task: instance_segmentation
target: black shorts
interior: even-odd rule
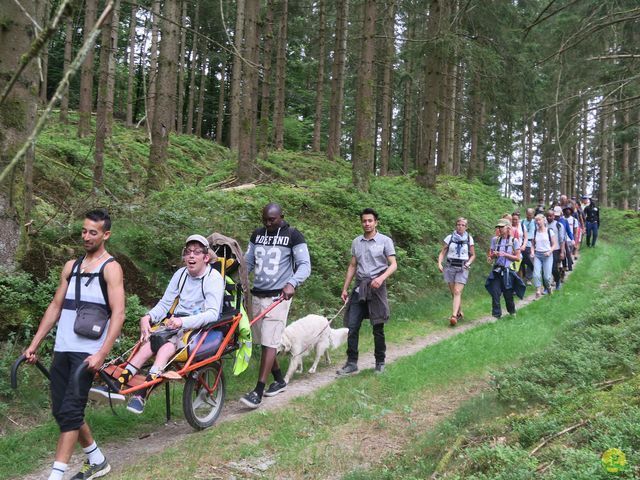
[[[61,432],[79,430],[84,423],[84,413],[88,398],[88,393],[93,383],[94,373],[88,372],[80,378],[79,395],[75,395],[73,381],[74,373],[89,355],[88,353],[76,352],[54,352],[52,363],[50,370],[52,412]]]

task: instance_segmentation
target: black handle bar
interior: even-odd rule
[[[11,387],[16,390],[18,385],[17,380],[17,371],[21,364],[26,361],[26,357],[23,353],[13,364],[11,368]],[[35,361],[35,365],[42,373],[46,378],[50,380],[50,376],[48,371],[39,361]]]
[[[74,396],[80,396],[80,381],[83,375],[86,375],[89,370],[87,363],[83,362],[78,367],[73,374],[72,380],[72,384],[74,391]]]

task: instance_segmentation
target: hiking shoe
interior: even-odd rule
[[[385,363],[383,362],[378,362],[375,364],[374,373],[380,374],[384,372],[385,367]]]
[[[269,387],[264,393],[265,396],[271,397],[285,391],[287,386],[287,383],[283,381],[279,382],[276,381],[272,383]]]
[[[256,391],[251,391],[243,396],[240,400],[244,405],[250,408],[254,409],[259,407],[262,399]]]
[[[458,321],[458,318],[460,317],[455,316],[451,316],[449,320],[450,326],[456,326]]]
[[[121,394],[111,391],[109,387],[105,385],[91,388],[89,392],[89,399],[96,401],[102,401],[111,399],[112,401],[119,402],[125,402],[125,396]]]
[[[536,300],[540,299],[543,294],[541,293],[543,292],[536,292],[535,295],[535,300]]]
[[[71,478],[74,480],[78,479],[83,480],[90,480],[96,478],[101,477],[109,473],[111,468],[105,457],[105,459],[102,463],[98,465],[95,464],[91,465],[87,459],[79,472]]]
[[[144,410],[145,401],[140,395],[136,395],[132,397],[127,405],[126,409],[131,412],[135,414],[142,414]]]
[[[347,362],[342,368],[337,371],[337,375],[348,375],[354,373],[358,371],[358,366],[354,363]]]

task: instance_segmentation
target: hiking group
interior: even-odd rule
[[[573,263],[577,258],[584,238],[588,247],[595,247],[600,223],[599,210],[594,200],[585,195],[578,202],[575,196],[570,199],[565,195],[561,195],[558,202],[547,209],[542,198],[535,209],[527,208],[525,218],[521,219],[518,211],[505,215],[495,223],[495,236],[491,238],[486,260],[492,267],[484,284],[492,299],[491,315],[499,319],[502,315],[501,298],[504,297],[508,315],[516,315],[514,294],[523,299],[528,284],[536,288],[535,298],[538,299],[544,295],[552,295],[553,290],[561,290],[565,272],[573,270]],[[452,313],[449,319],[450,326],[455,326],[464,316],[462,309],[462,292],[468,280],[470,268],[476,258],[474,239],[467,230],[467,220],[461,216],[456,222],[455,230],[444,238],[437,262],[438,268],[449,288],[452,299]]]
[[[62,480],[77,442],[88,457],[74,479],[90,479],[104,476],[112,469],[94,439],[83,415],[90,395],[124,401],[124,397],[106,387],[91,387],[97,370],[101,369],[123,327],[125,298],[122,268],[106,250],[105,244],[111,235],[111,220],[107,211],[98,209],[86,213],[82,229],[84,256],[65,263],[56,292],[24,354],[27,362],[36,363],[38,347],[57,324],[51,371],[51,408],[60,432],[49,480]],[[526,210],[526,219],[520,220],[517,211],[495,222],[496,234],[491,240],[487,260],[492,266],[485,285],[492,298],[492,315],[498,319],[502,315],[500,301],[504,295],[508,313],[515,316],[514,293],[522,298],[527,284],[535,284],[537,297],[561,288],[564,270],[570,270],[585,231],[587,246],[596,246],[600,212],[591,200],[583,196],[581,204],[562,196],[558,205],[547,211],[542,208]],[[262,346],[256,387],[239,399],[248,408],[259,408],[264,398],[276,395],[287,388],[277,357],[292,300],[298,287],[311,275],[311,261],[304,235],[286,222],[281,205],[270,203],[262,209],[262,226],[252,233],[245,256],[248,271],[254,273],[251,291],[252,317],[262,317],[251,326],[253,342]],[[146,373],[146,381],[152,381],[166,369],[177,351],[185,348],[185,330],[198,328],[217,319],[222,309],[225,280],[210,264],[213,259],[208,239],[195,233],[187,238],[182,249],[183,268],[176,270],[159,302],[140,318],[140,348],[116,379],[123,387],[155,355],[153,363]],[[345,305],[344,326],[348,328],[346,364],[336,372],[340,377],[357,372],[359,335],[363,320],[368,318],[372,326],[376,374],[384,372],[386,348],[384,328],[390,317],[386,281],[397,269],[396,254],[392,239],[378,231],[379,214],[367,207],[358,214],[363,233],[352,241],[351,254],[340,296]],[[449,287],[452,299],[452,313],[448,322],[453,326],[463,319],[462,292],[476,257],[474,238],[467,232],[467,219],[457,218],[455,231],[445,237],[438,259],[438,267]],[[143,412],[150,388],[136,391],[126,408],[137,415]],[[152,326],[161,324],[167,332],[156,342],[151,334]],[[87,367],[77,386],[73,373],[84,363]],[[266,386],[271,374],[273,382]]]

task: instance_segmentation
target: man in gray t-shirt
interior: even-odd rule
[[[352,257],[348,267],[341,297],[344,302],[348,302],[344,320],[345,326],[349,328],[347,355],[347,362],[337,373],[343,376],[357,371],[359,331],[363,318],[369,318],[373,328],[376,366],[375,371],[380,374],[384,369],[386,346],[384,332],[384,325],[389,319],[389,310],[385,280],[396,271],[397,267],[393,240],[377,231],[378,215],[376,211],[368,207],[360,213],[361,222],[364,233],[353,240],[351,250]],[[357,285],[349,295],[348,289],[355,275]]]

